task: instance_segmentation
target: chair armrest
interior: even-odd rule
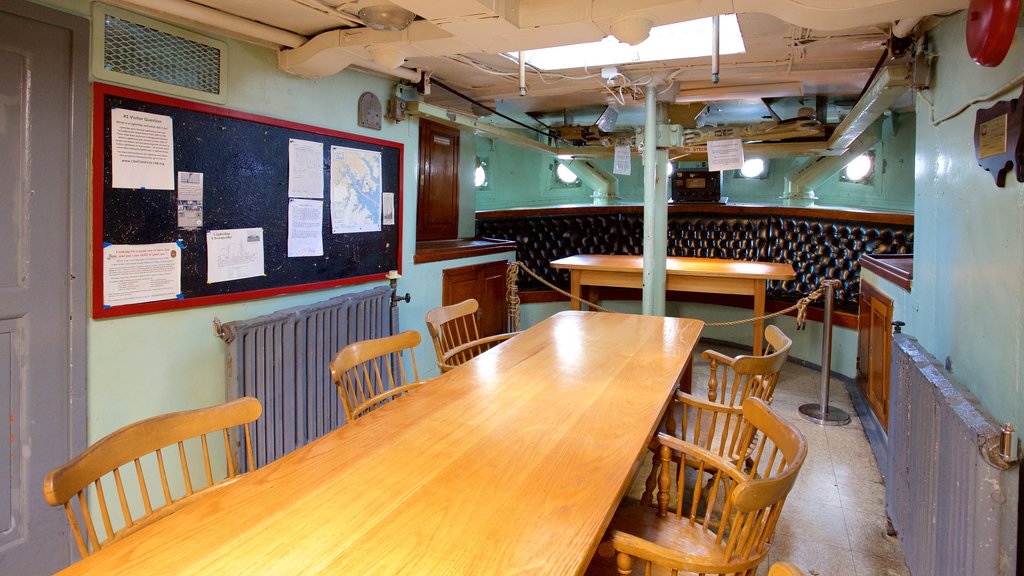
[[[709,410],[723,414],[730,414],[738,416],[742,416],[742,406],[732,406],[700,398],[689,393],[678,391],[676,394],[676,400],[685,406],[691,406],[705,410]]]
[[[486,337],[474,340],[450,349],[444,356],[444,364],[448,365],[447,360],[465,352],[470,351],[481,346],[497,344],[506,340],[518,334],[518,332],[506,333]]]
[[[701,359],[708,360],[714,359],[727,365],[731,366],[735,363],[735,358],[727,356],[721,353],[714,350],[709,349],[702,352]]]
[[[682,454],[686,457],[708,464],[707,468],[721,470],[736,482],[748,482],[748,476],[736,468],[735,462],[706,449],[664,433],[658,433],[657,438],[658,443]]]

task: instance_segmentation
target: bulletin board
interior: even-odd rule
[[[94,88],[93,255],[93,317],[101,318],[225,303],[383,279],[390,270],[400,271],[403,144],[96,83]],[[294,189],[295,144],[322,143],[322,255],[288,255],[300,227],[290,217],[295,207],[288,191]],[[317,204],[307,197],[304,235],[315,237]],[[161,134],[126,127],[126,118],[150,121],[165,131]],[[224,248],[225,237],[245,242],[241,261]],[[136,256],[147,251],[161,254],[157,265]],[[257,270],[258,247],[262,243],[262,270]],[[180,268],[180,286],[168,288]],[[305,181],[316,183],[315,171],[308,170]],[[182,198],[193,198],[198,187],[200,204]],[[342,218],[357,218],[356,229]],[[307,165],[317,154],[306,152]],[[335,218],[331,205],[339,208]]]

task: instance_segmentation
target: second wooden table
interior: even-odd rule
[[[764,316],[766,285],[767,280],[791,280],[796,277],[792,265],[786,263],[758,262],[704,258],[666,257],[666,290],[676,291],[744,295],[754,296],[754,317]],[[643,288],[643,260],[642,256],[622,255],[577,255],[550,262],[553,268],[568,269],[571,275],[571,294],[581,298],[584,286]],[[753,327],[753,354],[760,355],[763,351],[763,338],[764,324],[762,320],[756,320]],[[574,310],[580,310],[580,302],[574,299],[571,303]]]

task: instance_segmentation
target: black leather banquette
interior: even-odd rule
[[[835,305],[838,310],[855,311],[859,297],[859,258],[865,254],[909,254],[913,252],[913,215],[814,208],[795,208],[772,206],[670,205],[668,217],[668,255],[792,263],[797,275],[794,281],[774,281],[769,283],[768,298],[794,302],[817,287],[823,278],[840,279],[841,287],[835,292]],[[517,259],[546,279],[567,290],[569,283],[568,271],[551,269],[549,262],[576,254],[642,254],[643,210],[641,206],[583,206],[477,212],[476,236],[517,241]],[[543,285],[527,275],[520,274],[520,290],[544,289]]]

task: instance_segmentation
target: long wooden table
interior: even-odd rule
[[[186,506],[64,570],[61,574],[201,574],[205,575],[272,574],[578,574],[584,571],[643,454],[704,324],[698,320],[563,311],[407,395]]]
[[[753,295],[754,302],[753,313],[756,318],[765,314],[766,280],[791,280],[796,277],[792,264],[784,263],[742,261],[704,258],[666,257],[666,290],[675,291],[742,295]],[[583,297],[583,287],[606,287],[643,288],[643,260],[642,256],[622,255],[577,255],[550,262],[553,268],[568,269],[570,273],[571,292],[574,296]],[[753,322],[753,354],[760,355],[763,350],[764,323],[761,319]],[[581,309],[579,301],[574,299],[571,303],[573,310]]]

